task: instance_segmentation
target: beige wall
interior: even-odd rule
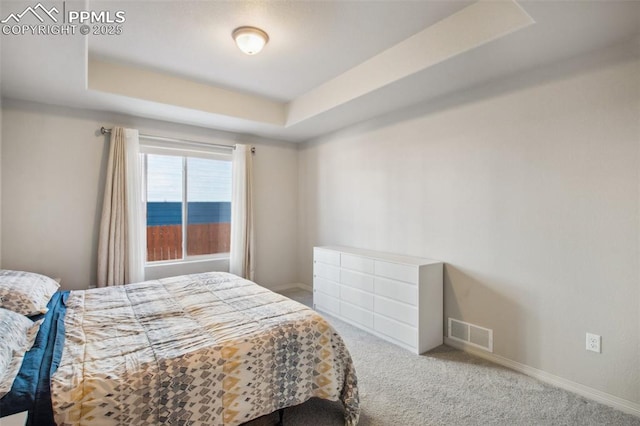
[[[1,90],[2,84],[2,59],[0,54],[0,242],[1,240],[2,231],[1,220],[2,202],[2,198],[1,187],[2,189],[1,180],[1,175],[2,177],[1,168],[1,164],[2,142],[2,94]],[[0,268],[2,264],[2,256],[1,243],[0,246]],[[2,37],[0,37],[0,53],[2,49]],[[0,1],[0,16],[2,16],[2,5]]]
[[[0,242],[2,238],[2,179],[2,127],[2,115],[3,117],[2,110],[2,103],[1,92],[0,95]],[[2,249],[0,243],[0,269],[2,266]]]
[[[2,98],[0,92],[0,242],[2,238],[2,219],[1,221],[2,208],[2,160],[1,162],[2,154],[2,115],[3,117],[2,110]],[[0,269],[2,266],[2,256],[1,243],[0,246]],[[0,78],[0,84],[1,82],[1,76]]]
[[[256,231],[256,281],[267,287],[274,288],[297,282],[296,252],[297,196],[297,150],[293,144],[157,121],[15,101],[5,100],[3,104],[2,207],[2,230],[3,268],[35,271],[63,279],[64,288],[83,289],[95,284],[98,228],[102,204],[102,189],[104,184],[107,156],[107,138],[96,133],[101,126],[111,127],[114,123],[139,129],[142,133],[231,144],[241,142],[255,144],[257,152],[254,158]],[[217,265],[192,264],[184,272],[200,271],[204,268],[226,270],[229,263],[220,261]],[[179,273],[175,268],[161,270],[148,268],[147,277],[152,278]]]
[[[444,315],[493,329],[495,354],[635,403],[640,403],[639,175],[640,109],[640,63],[636,53],[624,46],[548,67],[430,104],[417,106],[368,122],[303,145],[299,157],[300,219],[300,281],[312,283],[312,246],[334,244],[434,258],[446,262]],[[602,334],[602,355],[585,351],[585,332]]]
[[[2,160],[1,162],[2,154],[2,103],[1,92],[0,95],[0,242],[2,238],[2,221],[1,219],[2,209]],[[0,269],[2,266],[2,254],[1,243],[0,246]],[[1,83],[1,77],[0,80]]]

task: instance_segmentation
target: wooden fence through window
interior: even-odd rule
[[[206,224],[196,224],[187,226],[187,255],[197,255],[221,253],[225,253],[229,252],[230,246],[230,223],[210,223]],[[159,226],[147,226],[147,262],[157,261],[182,259],[183,255],[182,250],[182,225],[159,225]]]

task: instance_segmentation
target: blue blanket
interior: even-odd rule
[[[48,305],[49,311],[45,314],[33,347],[26,353],[20,370],[9,393],[0,399],[0,410],[1,416],[6,416],[20,412],[29,411],[27,426],[38,426],[55,425],[53,418],[50,389],[50,378],[57,368],[61,359],[65,336],[64,325],[64,317],[66,313],[66,308],[65,304],[69,291],[55,293]]]

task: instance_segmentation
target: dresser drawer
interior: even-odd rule
[[[374,279],[372,276],[363,274],[358,272],[342,269],[340,272],[340,283],[368,292],[373,293],[374,287]]]
[[[340,288],[339,284],[335,283],[335,282],[324,279],[325,278],[316,277],[314,280],[314,291],[318,290],[328,295],[338,298],[340,297]]]
[[[405,324],[391,320],[379,315],[375,315],[374,320],[374,330],[375,330],[383,334],[408,345],[413,348],[417,348],[417,330]]]
[[[315,263],[314,268],[314,277],[325,278],[336,282],[340,282],[340,269],[337,267],[322,263]]]
[[[418,284],[418,273],[419,271],[417,267],[407,265],[375,260],[375,274],[379,276],[414,284]]]
[[[315,291],[313,295],[314,297],[314,305],[316,309],[333,314],[339,317],[340,313],[340,302],[338,299],[325,294],[319,291]]]
[[[341,267],[369,274],[373,274],[374,270],[374,261],[369,258],[353,255],[343,253],[341,256]]]
[[[372,330],[374,326],[373,312],[365,310],[354,305],[344,302],[340,302],[340,314],[343,318],[347,319],[364,326]]]
[[[314,262],[319,262],[337,266],[340,266],[340,252],[329,250],[314,248]]]
[[[374,297],[372,293],[365,292],[346,286],[342,286],[340,290],[340,299],[350,303],[367,310],[372,311],[374,310]]]
[[[410,284],[383,278],[377,277],[374,280],[374,290],[375,294],[387,297],[413,306],[417,306],[418,299],[417,286]]]
[[[381,314],[385,316],[402,322],[413,327],[418,326],[418,314],[416,308],[403,303],[398,302],[388,299],[376,296],[374,302],[374,312],[377,314]]]

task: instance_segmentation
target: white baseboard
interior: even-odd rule
[[[312,285],[310,285],[302,283],[298,283],[297,282],[296,287],[302,289],[312,292],[313,292],[313,288]]]
[[[297,289],[301,289],[306,290],[311,292],[313,291],[312,286],[306,284],[300,283],[290,283],[286,284],[282,284],[275,286],[269,287],[269,289],[275,292],[279,292],[287,290]]]
[[[555,375],[501,356],[478,349],[464,343],[456,341],[445,336],[444,343],[449,346],[459,349],[508,368],[514,370],[542,381],[582,396],[589,399],[609,406],[635,416],[640,417],[640,404],[621,398]]]

